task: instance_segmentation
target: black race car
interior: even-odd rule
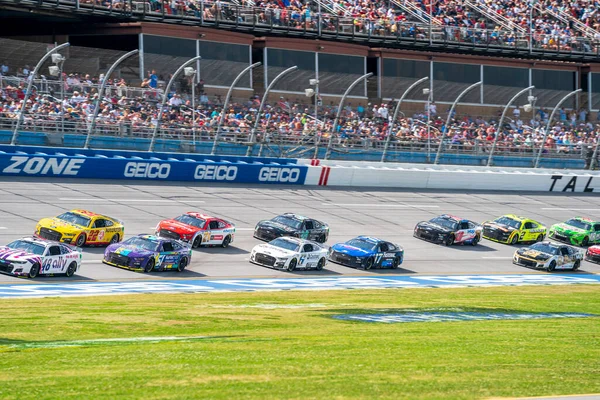
[[[269,241],[282,236],[291,236],[311,240],[321,243],[327,242],[329,234],[329,228],[327,224],[316,220],[292,213],[286,213],[269,220],[259,221],[254,230],[254,237],[261,240]]]
[[[423,221],[418,223],[414,230],[413,236],[418,238],[436,243],[441,243],[447,246],[457,243],[476,245],[480,240],[482,231],[482,227],[474,222],[454,216],[445,214],[434,218],[429,221]]]

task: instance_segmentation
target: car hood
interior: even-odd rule
[[[518,254],[532,259],[544,261],[549,259],[553,256],[552,255],[547,253],[534,250],[526,248],[522,249],[519,249],[517,252]]]
[[[561,224],[557,224],[552,227],[553,229],[560,233],[569,234],[583,234],[587,232],[583,229],[578,228],[574,226],[563,223],[559,223]]]
[[[587,250],[589,254],[593,254],[595,255],[600,254],[600,245],[596,245],[588,248],[588,250]]]
[[[427,221],[423,221],[418,224],[418,228],[429,230],[433,230],[442,233],[447,233],[451,232],[451,230],[447,228],[437,224]]]
[[[41,256],[34,254],[25,252],[19,249],[14,249],[4,246],[0,247],[0,260],[11,261],[23,261],[36,262],[40,262]]]
[[[79,232],[86,228],[78,225],[72,224],[62,220],[55,218],[44,218],[39,221],[38,224],[43,227],[47,228],[60,230],[62,232]]]
[[[175,232],[188,233],[194,233],[200,230],[199,228],[191,226],[187,224],[171,219],[167,219],[169,220],[164,220],[159,223],[159,228],[170,230]]]
[[[359,257],[371,255],[374,252],[370,251],[364,250],[357,247],[351,246],[344,243],[338,243],[331,247],[334,251],[352,256]]]
[[[261,221],[256,225],[259,227],[263,228],[267,228],[278,231],[289,233],[295,232],[296,230],[288,226],[274,221],[268,220],[263,220],[265,221]]]
[[[496,223],[496,222],[491,221],[489,222],[484,223],[484,226],[488,226],[487,227],[496,229],[500,230],[504,232],[512,232],[516,230],[516,228],[503,224]]]
[[[267,244],[262,244],[254,247],[254,251],[269,255],[277,258],[280,257],[287,257],[291,256],[295,254],[293,251],[274,246]]]
[[[109,245],[104,253],[114,253],[120,255],[131,257],[144,257],[151,256],[155,254],[155,252],[150,251],[133,246],[129,245],[125,245],[117,243],[118,244]]]

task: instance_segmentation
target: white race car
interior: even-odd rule
[[[45,275],[64,274],[69,278],[81,267],[82,254],[80,250],[72,246],[66,244],[49,241],[34,237],[27,237],[12,242],[5,246],[0,247],[0,273],[33,278],[39,275]]]
[[[283,270],[292,271],[296,269],[311,269],[322,270],[326,263],[327,257],[327,250],[317,243],[312,241],[291,237],[281,237],[271,241],[266,244],[260,244],[254,247],[251,253],[250,262],[261,265]]]

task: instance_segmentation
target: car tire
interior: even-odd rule
[[[454,242],[455,237],[454,236],[453,234],[449,234],[447,238],[444,241],[444,245],[447,246],[451,246]]]
[[[75,243],[76,247],[81,247],[85,245],[86,241],[86,235],[83,233],[81,233],[77,238]]]
[[[512,238],[510,242],[511,245],[516,245],[518,242],[518,233],[515,233]]]
[[[223,241],[221,245],[223,248],[227,248],[231,242],[231,236],[229,235],[227,235]]]
[[[187,265],[188,264],[187,257],[182,257],[177,267],[177,272],[183,272]]]
[[[537,242],[542,242],[544,240],[544,236],[545,235],[541,234],[537,236],[536,241]]]
[[[325,266],[326,260],[324,257],[322,257],[317,264],[316,269],[316,270],[320,271],[323,270],[324,266]]]
[[[548,272],[552,272],[555,270],[556,266],[556,263],[553,259],[549,265],[547,269]]]
[[[581,262],[580,260],[576,260],[573,266],[573,271],[577,271],[580,268]]]
[[[393,269],[397,269],[399,267],[400,263],[400,259],[397,257],[395,257],[393,261],[392,266],[391,268]]]
[[[480,240],[480,239],[479,235],[477,235],[472,239],[471,244],[472,246],[476,246]]]
[[[326,238],[325,234],[323,234],[319,236],[318,242],[320,243],[324,243],[326,242]]]
[[[77,268],[77,264],[76,262],[72,262],[68,267],[65,274],[67,278],[68,277],[72,277],[74,274]]]
[[[113,235],[110,241],[110,244],[115,244],[119,242],[120,238],[118,233]]]
[[[199,248],[201,245],[202,240],[202,236],[200,235],[198,235],[193,239],[192,244],[192,248]]]
[[[373,266],[374,262],[374,259],[371,257],[369,257],[366,262],[364,266],[365,271],[366,270],[370,270]]]
[[[40,271],[40,265],[38,264],[34,264],[31,268],[28,274],[29,279],[30,278],[34,278],[37,277]]]
[[[155,262],[154,258],[150,258],[143,270],[144,273],[149,273],[153,271],[155,266]]]
[[[293,259],[292,259],[288,265],[287,270],[289,272],[293,272],[295,269],[297,264],[297,260],[295,258]]]
[[[587,236],[585,236],[582,241],[581,244],[581,246],[585,247],[588,246],[589,242],[589,237]]]

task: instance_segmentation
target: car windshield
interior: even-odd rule
[[[158,246],[157,242],[140,237],[133,237],[123,242],[123,244],[134,247],[143,249],[149,251],[156,251]]]
[[[27,253],[39,255],[43,255],[45,248],[44,246],[36,243],[21,240],[17,240],[8,244],[7,247],[17,250],[21,250]]]
[[[175,220],[183,223],[189,225],[202,229],[205,225],[206,224],[206,220],[188,215],[182,215],[176,218],[175,219]]]
[[[288,250],[298,252],[299,250],[299,244],[295,242],[286,239],[280,238],[279,238],[269,242],[270,245]]]
[[[584,222],[580,220],[572,219],[571,219],[567,221],[566,220],[565,224],[571,226],[584,230],[589,231],[591,230],[591,225]]]
[[[500,217],[493,221],[495,222],[495,223],[509,226],[513,228],[518,229],[520,228],[521,222],[511,218],[503,216],[504,217]]]
[[[452,230],[457,230],[457,223],[454,221],[446,218],[438,217],[437,217],[432,219],[431,218],[430,222]]]
[[[377,245],[375,243],[371,242],[361,239],[353,239],[346,242],[346,245],[358,248],[367,251],[374,251]]]
[[[91,221],[91,219],[78,214],[76,214],[71,212],[67,212],[55,217],[58,219],[66,222],[71,224],[78,225],[84,227],[88,227]]]
[[[530,250],[533,250],[541,252],[555,255],[559,255],[560,251],[558,247],[550,244],[544,243],[537,243],[529,247]]]
[[[296,219],[285,216],[278,216],[272,219],[272,221],[288,226],[294,229],[300,229],[302,225],[302,221],[300,221]]]

